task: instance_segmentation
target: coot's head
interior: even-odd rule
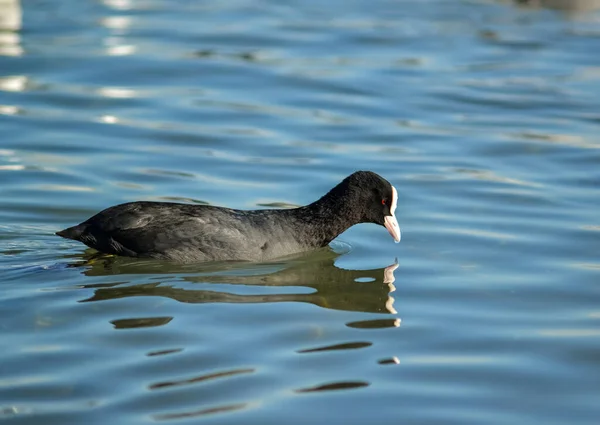
[[[369,222],[381,225],[385,227],[397,243],[401,238],[401,232],[395,214],[398,198],[397,190],[385,179],[373,172],[367,171],[358,171],[347,177],[343,183],[346,182],[349,190],[355,194],[354,198],[360,205],[354,206],[362,210],[362,222]]]

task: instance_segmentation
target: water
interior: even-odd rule
[[[411,424],[597,424],[600,410],[600,55],[600,11],[556,10],[489,1],[230,1],[206,2],[131,0],[23,2],[3,0],[0,7],[0,302],[0,418],[10,424],[152,423],[361,424],[381,422]],[[398,217],[404,235],[397,246],[382,226],[359,225],[342,234],[330,249],[267,264],[175,266],[120,258],[97,258],[83,245],[53,236],[55,231],[77,223],[105,207],[129,200],[178,200],[242,208],[299,205],[313,201],[355,169],[376,170],[399,189]]]

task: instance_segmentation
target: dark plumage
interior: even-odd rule
[[[394,215],[397,199],[396,190],[389,182],[373,172],[359,171],[349,176],[317,201],[306,206],[293,209],[270,210],[240,210],[211,206],[161,202],[131,202],[107,208],[80,224],[55,233],[61,237],[77,240],[101,252],[125,256],[166,259],[185,262],[220,261],[232,260],[261,261],[323,247],[348,228],[359,223],[373,223],[385,226],[396,241],[400,241],[400,230]]]

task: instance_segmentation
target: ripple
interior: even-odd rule
[[[96,90],[97,94],[104,97],[122,99],[129,99],[134,98],[139,96],[139,91],[135,90],[131,88],[121,87],[101,87]]]
[[[0,165],[0,170],[5,171],[20,171],[25,170],[28,168],[24,165],[16,164],[12,164],[10,165]]]
[[[598,228],[600,161],[598,146],[598,22],[597,13],[557,13],[516,8],[514,2],[411,2],[409,9],[392,2],[177,2],[119,0],[40,2],[9,1],[0,16],[0,146],[0,247],[2,335],[0,394],[2,419],[50,424],[122,421],[132,425],[155,421],[257,423],[279,420],[289,425],[332,422],[470,423],[596,423],[598,416]],[[293,208],[315,200],[357,168],[377,171],[399,189],[398,211],[407,238],[396,246],[378,225],[355,225],[323,250],[262,264],[231,263],[179,265],[146,259],[105,256],[52,234],[110,205],[133,200],[169,201],[251,208]]]
[[[142,328],[162,326],[168,324],[174,317],[150,317],[148,318],[141,318],[119,319],[111,320],[111,322],[114,326],[115,329],[127,329]]]
[[[544,329],[539,331],[539,334],[543,336],[563,338],[589,338],[587,337],[597,338],[600,334],[600,330],[596,329]]]
[[[440,365],[458,365],[465,364],[474,365],[491,363],[495,363],[497,361],[493,358],[474,356],[420,356],[418,357],[413,357],[405,358],[406,362],[421,364],[427,364],[431,365],[435,364]]]
[[[360,329],[376,329],[391,328],[395,328],[399,327],[401,322],[399,318],[391,318],[389,319],[376,319],[360,321],[353,322],[347,323],[348,327]]]
[[[521,186],[534,187],[540,187],[542,185],[517,179],[500,176],[490,171],[460,168],[452,170],[452,171],[457,173],[467,175],[476,179],[497,182],[501,183]]]
[[[395,365],[400,364],[400,360],[396,357],[395,356],[393,357],[381,359],[378,362],[378,364],[385,365]]]
[[[14,105],[0,105],[0,115],[19,115],[23,114],[23,110],[20,108]]]
[[[600,270],[600,263],[576,263],[572,265],[573,267],[582,269],[591,270]]]
[[[153,390],[172,387],[191,384],[223,378],[226,378],[243,374],[255,373],[255,369],[240,369],[228,371],[215,373],[182,380],[163,382],[156,383],[149,386],[149,389]]]
[[[476,229],[472,229],[463,228],[465,229],[455,228],[450,228],[448,229],[443,229],[447,232],[456,234],[460,234],[478,237],[484,238],[504,240],[511,240],[519,238],[515,235],[508,234],[497,232],[487,231]]]
[[[29,86],[29,78],[24,75],[14,75],[10,76],[0,77],[0,90],[7,92],[21,92],[26,90]]]
[[[111,115],[104,115],[100,117],[99,116],[99,121],[103,123],[110,124],[115,124],[120,122],[118,121],[120,121],[118,117]]]
[[[158,201],[179,202],[195,204],[204,205],[210,205],[210,203],[209,202],[197,199],[184,197],[168,196],[155,196],[153,197],[148,197],[147,200]]]
[[[272,208],[276,208],[287,209],[296,208],[300,207],[300,205],[292,204],[284,202],[268,202],[264,203],[258,203],[255,205],[259,206]]]
[[[508,134],[509,137],[519,139],[523,139],[532,141],[536,141],[554,144],[587,149],[600,149],[600,143],[583,136],[566,134],[545,134],[537,132],[522,132],[524,133]]]
[[[40,185],[35,188],[41,190],[54,191],[58,191],[79,192],[93,192],[97,190],[92,187],[79,186],[63,185]]]
[[[194,411],[190,411],[174,413],[163,414],[153,415],[154,419],[159,421],[168,420],[181,419],[216,414],[220,413],[224,413],[236,411],[248,408],[250,405],[247,403],[238,403],[232,404],[207,408]]]
[[[178,353],[184,350],[181,348],[175,348],[177,349],[172,349],[164,350],[154,351],[147,353],[147,356],[152,357],[156,356],[160,356]]]
[[[320,385],[312,387],[300,389],[296,390],[297,393],[307,393],[329,391],[336,391],[341,390],[356,389],[370,386],[369,382],[355,381],[346,381],[344,382],[338,382]]]
[[[297,353],[310,353],[326,351],[349,350],[364,348],[369,347],[373,344],[369,342],[351,342],[349,343],[345,343],[309,349],[298,350]]]
[[[195,179],[196,178],[195,174],[178,171],[165,170],[151,169],[144,169],[139,171],[145,174],[147,174],[160,176],[179,177]]]

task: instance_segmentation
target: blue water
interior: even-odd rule
[[[291,424],[545,424],[597,424],[600,413],[600,59],[600,12],[592,0],[575,2],[578,10],[564,10],[484,0],[308,1],[229,0],[206,2],[146,0],[44,1],[1,0],[0,17],[0,419],[9,424],[139,424],[148,423]],[[131,200],[174,200],[242,208],[287,207],[312,202],[356,169],[374,170],[399,189],[397,216],[404,236],[397,246],[383,227],[365,224],[351,228],[326,249],[297,258],[261,264],[205,264],[181,266],[97,255],[81,244],[56,237],[53,232],[78,223],[105,207]],[[541,5],[567,7],[570,3],[553,0]]]

